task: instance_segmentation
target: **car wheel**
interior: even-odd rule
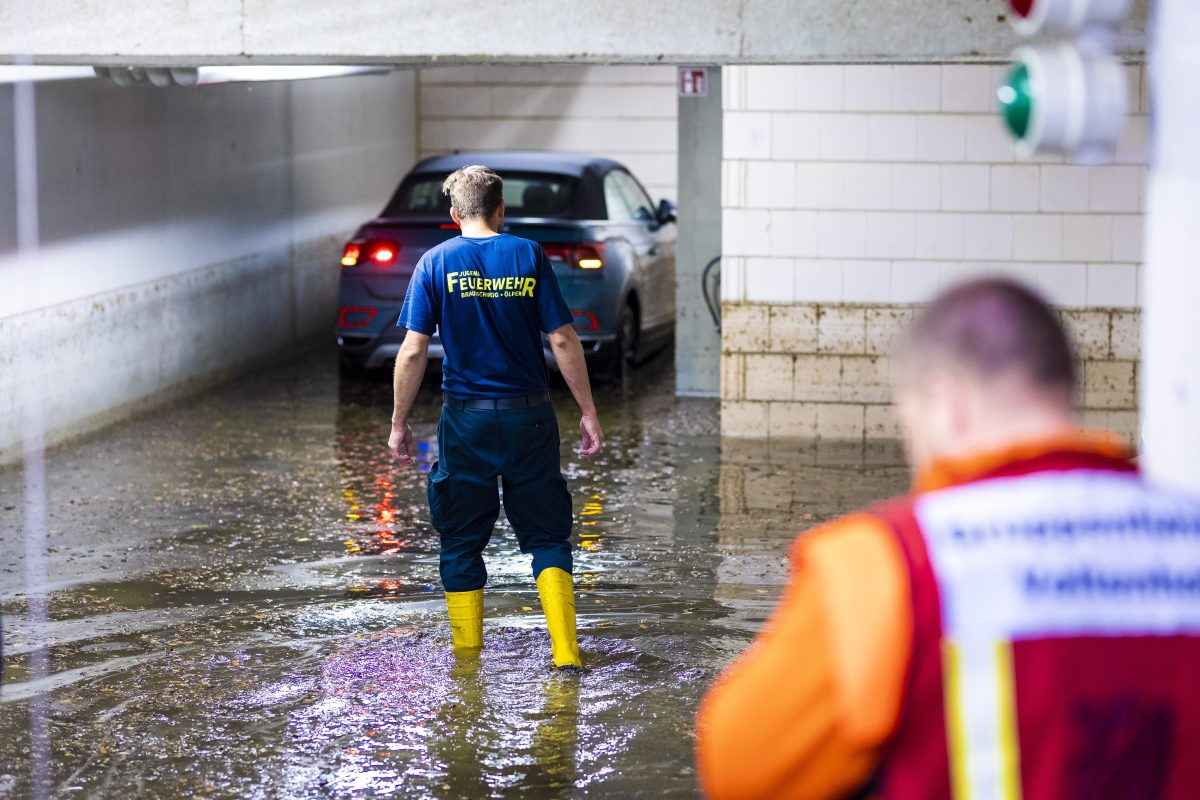
[[[615,340],[602,344],[593,359],[589,359],[589,367],[593,380],[600,382],[609,382],[620,380],[624,370],[635,366],[639,357],[640,341],[640,331],[636,307],[633,302],[627,302],[620,313]]]

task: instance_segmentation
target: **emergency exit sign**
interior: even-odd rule
[[[679,71],[679,81],[678,92],[680,97],[706,97],[708,93],[708,72],[706,67],[681,67]]]

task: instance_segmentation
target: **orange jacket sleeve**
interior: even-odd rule
[[[880,748],[896,727],[912,640],[912,617],[907,569],[894,535],[876,518],[860,513],[835,521],[799,538],[792,548],[792,576],[775,612],[751,646],[710,689],[701,706],[697,721],[697,757],[703,789],[714,800],[749,798],[835,798],[863,787],[876,767]]]

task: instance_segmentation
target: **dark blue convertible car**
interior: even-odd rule
[[[587,156],[529,152],[469,152],[426,159],[412,168],[380,215],[361,227],[343,251],[340,281],[340,307],[335,332],[343,364],[358,369],[390,367],[406,331],[395,324],[413,271],[420,256],[434,245],[459,234],[440,184],[451,171],[473,163],[488,166],[504,177],[505,232],[540,242],[551,260],[593,371],[612,372],[667,343],[674,333],[676,211],[668,199],[655,204],[637,179],[619,162]],[[429,350],[431,358],[440,358],[443,352],[435,335]]]

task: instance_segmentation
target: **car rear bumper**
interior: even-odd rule
[[[392,366],[400,349],[401,342],[389,341],[361,348],[364,352],[356,354],[349,354],[344,347],[341,352],[366,369],[377,369]],[[431,343],[428,350],[428,360],[441,360],[444,356],[442,345]]]
[[[585,337],[581,335],[580,340],[585,358],[592,358],[597,356],[605,345],[616,341],[616,335],[598,335]],[[546,364],[551,368],[557,370],[557,365],[547,339],[543,338],[543,352]]]

